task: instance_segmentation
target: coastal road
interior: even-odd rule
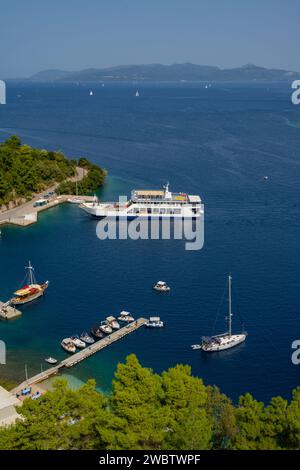
[[[37,212],[37,208],[33,207],[34,203],[38,200],[44,195],[52,191],[55,191],[58,186],[58,182],[50,187],[49,187],[40,193],[36,194],[31,200],[19,206],[5,211],[0,213],[0,223],[6,221],[10,218],[15,218],[22,217],[27,214]],[[82,180],[85,175],[89,172],[85,169],[78,167],[76,168],[77,174],[73,177],[69,178],[68,180],[73,182]]]

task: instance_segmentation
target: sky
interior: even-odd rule
[[[230,68],[250,63],[262,66],[300,71],[300,0],[118,0],[0,0],[0,78],[14,78],[27,77],[39,71],[47,69],[79,70],[86,68],[100,68],[116,65],[158,63],[167,64],[189,62]]]

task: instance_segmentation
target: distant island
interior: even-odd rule
[[[53,187],[57,194],[77,194],[82,195],[97,189],[103,184],[106,175],[106,171],[98,166],[93,164],[83,157],[78,160],[72,159],[68,159],[61,151],[52,151],[33,148],[28,145],[22,144],[18,136],[13,135],[4,142],[0,144],[0,211],[6,210],[19,205],[31,199],[34,195]],[[77,167],[84,169],[82,178],[77,182]]]
[[[30,77],[29,80],[36,81],[63,81],[72,82],[95,81],[105,82],[106,81],[128,81],[149,82],[153,81],[174,82],[200,82],[204,81],[217,82],[264,82],[291,81],[296,79],[300,79],[300,73],[298,72],[279,69],[270,69],[250,64],[245,65],[241,67],[228,69],[222,69],[216,66],[199,65],[190,63],[185,63],[181,64],[165,65],[160,64],[132,65],[117,66],[108,68],[91,68],[78,71],[67,71],[52,69],[39,72]]]

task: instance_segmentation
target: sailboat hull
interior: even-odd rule
[[[44,295],[44,293],[47,288],[49,284],[47,281],[45,284],[40,285],[37,291],[31,295],[27,295],[26,297],[15,297],[11,299],[10,303],[13,305],[23,305],[31,302],[35,300]]]
[[[243,334],[238,334],[229,336],[229,335],[220,336],[213,338],[212,337],[212,342],[203,344],[201,349],[205,352],[217,352],[226,350],[237,346],[245,341],[247,336],[244,332]]]

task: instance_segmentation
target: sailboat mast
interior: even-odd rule
[[[33,268],[30,261],[29,261],[27,269],[28,269],[29,273],[28,272],[29,278],[29,284],[34,284],[35,282],[33,274]]]
[[[228,314],[229,320],[229,336],[231,336],[232,330],[232,304],[231,287],[231,283],[232,279],[231,275],[228,276],[229,294],[229,310]]]

